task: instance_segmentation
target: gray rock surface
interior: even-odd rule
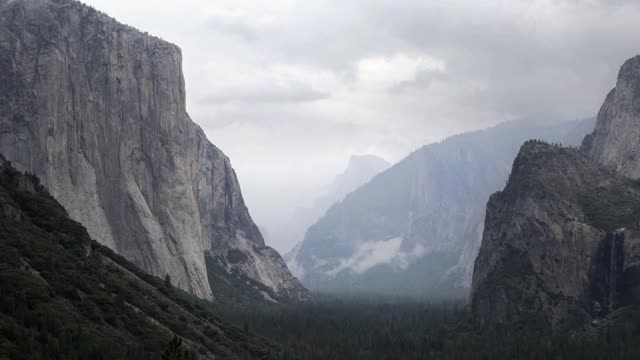
[[[512,173],[504,191],[494,194],[488,202],[482,245],[475,263],[471,300],[472,311],[483,324],[492,325],[522,321],[535,322],[553,330],[575,328],[587,323],[600,324],[600,318],[622,306],[640,303],[640,248],[637,230],[640,226],[640,163],[637,158],[640,147],[640,57],[633,57],[622,66],[615,89],[608,94],[598,116],[594,132],[584,138],[580,152],[537,142],[525,143],[514,163]]]
[[[583,211],[577,204],[578,192],[587,180],[590,186],[607,185],[613,173],[602,170],[577,151],[539,143],[530,142],[524,145],[514,164],[511,176],[504,190],[493,195],[488,203],[482,244],[475,265],[471,298],[472,309],[482,324],[496,324],[522,320],[538,320],[545,326],[558,326],[575,301],[584,302],[583,296],[589,288],[589,270],[599,244],[605,236],[605,231],[588,224]],[[619,183],[624,181],[620,177],[614,178]]]
[[[224,257],[229,247],[246,248],[246,242],[265,252],[250,254],[261,267],[242,269],[251,277],[295,298],[306,297],[306,291],[288,271],[279,255],[265,245],[245,206],[236,176],[227,157],[208,141],[204,133],[187,115],[185,103],[185,88],[181,65],[181,50],[174,45],[121,24],[92,8],[70,0],[0,0],[0,151],[20,169],[35,173],[74,219],[84,224],[93,238],[110,247],[150,273],[163,277],[168,273],[175,285],[203,298],[212,298],[204,258],[208,254]]]
[[[530,327],[535,325],[546,331],[575,329],[594,319],[603,317],[624,304],[638,302],[637,290],[640,283],[637,260],[640,255],[636,232],[629,228],[637,228],[640,215],[640,185],[603,165],[598,164],[577,150],[536,142],[526,142],[514,163],[512,173],[504,190],[492,195],[488,203],[482,244],[475,265],[471,298],[471,309],[481,324],[491,326],[525,322]]]
[[[304,268],[298,265],[296,258],[298,252],[302,245],[307,229],[321,218],[330,207],[343,201],[348,194],[370,181],[371,179],[391,166],[387,161],[374,155],[352,155],[345,170],[334,178],[331,184],[322,189],[318,193],[309,205],[297,209],[291,218],[287,218],[288,225],[280,224],[280,230],[290,228],[291,237],[295,239],[296,244],[284,257],[287,265],[294,275],[300,278],[304,276],[305,272]]]
[[[337,291],[359,291],[414,295],[466,295],[471,283],[473,264],[481,243],[486,203],[492,193],[503,187],[518,149],[525,140],[535,138],[575,145],[593,128],[593,119],[544,126],[522,123],[506,123],[490,129],[455,136],[438,143],[425,146],[351,193],[341,202],[329,209],[323,218],[308,229],[304,241],[297,251],[294,259],[304,284],[310,288]]]
[[[640,55],[626,61],[620,69],[616,86],[606,97],[605,101],[599,112],[596,126],[592,134],[585,138],[582,148],[588,155],[598,162],[612,167],[625,176],[633,178],[640,178]]]

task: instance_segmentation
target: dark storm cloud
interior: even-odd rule
[[[451,94],[455,102],[493,111],[506,117],[531,119],[566,118],[593,115],[609,87],[614,83],[617,70],[622,61],[640,51],[637,33],[640,27],[634,19],[638,13],[637,2],[576,1],[551,2],[545,6],[535,6],[543,2],[513,2],[516,10],[510,11],[499,6],[483,8],[470,6],[466,9],[442,7],[388,7],[383,4],[377,10],[380,23],[392,37],[403,40],[408,46],[442,58],[448,63],[450,82],[472,81],[485,85],[471,96]],[[473,124],[474,118],[458,120]],[[420,83],[426,83],[424,78],[415,80]],[[427,84],[432,78],[426,76]]]

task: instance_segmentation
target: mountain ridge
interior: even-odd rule
[[[574,331],[581,329],[596,331],[607,324],[609,315],[624,311],[625,307],[640,304],[640,239],[638,235],[640,212],[639,161],[635,154],[638,147],[637,136],[640,132],[640,57],[633,57],[621,67],[615,89],[608,93],[598,115],[594,131],[585,136],[580,149],[568,149],[538,141],[528,142],[522,146],[506,187],[492,196],[487,205],[487,216],[481,249],[475,264],[471,297],[472,314],[485,326],[538,326],[548,332]]]
[[[507,123],[490,129],[453,136],[438,143],[424,146],[350,194],[340,203],[330,208],[322,219],[310,227],[295,264],[302,267],[303,281],[310,288],[334,291],[381,292],[409,292],[413,295],[462,294],[470,287],[473,264],[481,240],[485,205],[491,193],[499,189],[507,178],[509,169],[519,147],[524,140],[538,136],[560,142],[567,138],[571,144],[577,145],[575,132],[586,132],[584,123],[594,123],[590,119],[558,125],[540,126],[533,124]],[[397,287],[403,273],[418,286]],[[382,279],[386,279],[387,289],[380,285]],[[370,270],[376,272],[376,276],[367,274]]]
[[[313,204],[297,212],[298,216],[305,216],[304,220],[298,220],[300,231],[300,239],[293,248],[284,255],[285,262],[294,275],[299,278],[303,276],[305,271],[296,261],[297,253],[302,246],[304,235],[304,231],[316,221],[320,219],[324,213],[333,206],[342,202],[349,193],[370,181],[374,177],[392,165],[384,159],[375,155],[369,154],[363,155],[352,155],[349,160],[347,166],[344,171],[336,176],[332,182],[323,190],[322,194],[313,199]]]

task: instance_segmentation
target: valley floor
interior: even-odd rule
[[[316,294],[313,301],[296,305],[265,305],[237,308],[215,309],[221,316],[250,332],[254,332],[277,341],[287,349],[285,358],[314,359],[504,359],[640,359],[640,349],[636,346],[640,341],[640,311],[630,308],[615,316],[624,318],[624,326],[614,326],[596,335],[547,336],[528,329],[480,331],[474,325],[463,300],[439,301],[373,297],[359,297]]]

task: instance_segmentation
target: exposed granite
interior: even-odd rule
[[[204,255],[246,241],[269,252],[244,203],[236,176],[227,157],[208,141],[204,133],[187,115],[185,103],[185,88],[181,65],[181,50],[174,45],[121,24],[92,8],[70,0],[0,0],[0,151],[20,169],[35,173],[75,220],[84,224],[93,238],[110,247],[154,275],[162,276],[169,274],[174,284],[203,298],[212,298],[204,260]],[[274,291],[291,293],[293,297],[306,297],[306,291],[288,271],[278,255],[261,258],[267,266],[260,272],[246,269],[247,275],[260,282],[283,276],[282,282],[273,282]]]
[[[471,298],[472,311],[483,325],[495,325],[520,322],[535,323],[543,329],[560,330],[580,327],[590,319],[602,317],[622,305],[624,298],[631,299],[634,288],[640,279],[632,274],[637,267],[635,260],[640,254],[631,230],[615,230],[625,227],[637,227],[637,219],[640,214],[640,184],[618,174],[611,169],[595,163],[577,150],[531,141],[524,144],[514,163],[512,173],[504,191],[494,194],[488,202],[483,240],[475,265]]]
[[[616,86],[607,96],[604,103],[599,112],[596,126],[593,133],[584,139],[582,148],[590,157],[599,162],[615,169],[625,176],[633,178],[640,178],[640,55],[626,61],[620,69]]]

